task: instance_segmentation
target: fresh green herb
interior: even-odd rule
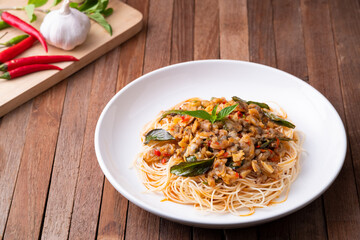
[[[218,121],[222,120],[226,117],[232,112],[233,112],[238,105],[239,104],[235,104],[235,105],[230,106],[223,109],[217,114],[216,121]]]
[[[216,121],[220,121],[222,120],[232,112],[239,105],[237,104],[230,106],[223,109],[216,115],[216,111],[218,106],[217,104],[212,111],[211,115],[207,112],[204,110],[189,111],[183,110],[173,110],[165,111],[162,115],[159,121],[160,121],[165,117],[168,115],[176,114],[183,115],[188,115],[194,117],[203,119],[208,120],[212,123]]]
[[[191,177],[200,175],[204,174],[210,169],[213,164],[214,158],[210,159],[204,160],[202,160],[194,162],[182,162],[178,164],[171,167],[170,170],[171,173],[176,175],[179,176]]]
[[[269,112],[264,111],[264,114],[272,121],[278,125],[284,126],[290,128],[295,128],[295,125],[277,116],[276,115]]]
[[[28,0],[28,5],[33,4],[35,8],[36,7],[40,7],[46,4],[48,0]]]
[[[234,166],[235,162],[231,161],[227,161],[226,164],[226,166],[230,167],[231,169],[235,170],[241,167],[244,163],[244,161],[242,161],[240,166]]]
[[[196,157],[192,155],[193,156],[189,156],[185,158],[186,160],[186,162],[196,162],[197,160],[197,158]]]
[[[29,4],[27,5],[26,5],[24,9],[30,21],[30,22],[34,22],[37,18],[38,17],[34,14],[35,6],[34,4]]]
[[[90,14],[87,14],[89,18],[93,19],[95,21],[100,25],[111,35],[112,35],[112,28],[110,24],[109,24],[101,13],[94,13]]]
[[[254,104],[260,106],[262,108],[269,109],[270,111],[270,107],[265,103],[263,103],[252,101],[247,101],[247,104]]]
[[[148,144],[149,142],[154,140],[155,141],[163,141],[174,140],[175,138],[169,133],[166,130],[162,129],[153,129],[147,133],[145,137],[145,141],[144,144]]]

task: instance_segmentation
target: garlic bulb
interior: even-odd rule
[[[46,15],[40,28],[40,31],[43,35],[49,44],[62,49],[66,50],[70,50],[83,43],[86,39],[88,33],[90,29],[90,21],[88,17],[83,13],[73,8],[69,8],[69,0],[65,0],[61,8],[57,10],[52,11]]]

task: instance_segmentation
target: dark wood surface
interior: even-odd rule
[[[11,112],[0,119],[0,236],[5,239],[165,239],[338,239],[360,239],[360,106],[360,5],[359,0],[156,0],[128,0],[127,3],[143,13],[145,26],[139,34],[60,83]],[[222,58],[244,60],[272,66],[290,73],[311,84],[329,99],[339,113],[346,127],[348,139],[348,149],[344,166],[333,185],[319,198],[304,208],[290,215],[269,223],[248,228],[227,230],[190,227],[163,219],[139,208],[120,195],[105,178],[98,165],[94,151],[93,138],[97,120],[103,108],[115,93],[138,77],[153,70],[175,63],[193,60]]]

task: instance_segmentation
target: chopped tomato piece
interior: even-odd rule
[[[155,149],[154,150],[154,154],[157,156],[161,156],[161,152],[159,150]]]

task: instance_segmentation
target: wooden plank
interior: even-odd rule
[[[10,208],[14,191],[17,175],[24,146],[26,133],[26,128],[28,121],[32,103],[30,100],[29,102],[20,107],[3,117],[0,125],[0,193],[0,238],[4,237],[4,231]]]
[[[248,27],[247,4],[247,0],[219,0],[220,41],[220,59],[227,59],[242,60],[249,61],[249,46]]]
[[[112,37],[106,33],[104,29],[98,24],[93,23],[86,41],[80,46],[72,50],[70,54],[81,60],[77,62],[70,62],[57,64],[64,69],[61,71],[45,71],[25,76],[12,81],[0,80],[0,116],[1,116],[50,87],[69,76],[126,40],[138,32],[142,26],[142,15],[136,10],[119,1],[110,1],[109,6],[115,9],[113,14],[106,19],[112,25],[113,31]],[[45,54],[40,44],[36,44],[30,49],[20,56],[27,56]],[[21,34],[21,31],[14,28],[3,30],[10,32],[1,40],[5,41],[17,35]],[[49,54],[69,54],[69,52],[49,46]],[[38,14],[38,20],[34,22],[34,26],[39,29],[41,23],[44,16],[43,14]],[[23,6],[24,0],[14,0],[10,2],[12,6]],[[13,11],[13,13],[22,18],[27,19],[25,11]],[[5,7],[10,5],[5,1],[1,1],[0,7]],[[52,3],[49,1],[49,5]]]
[[[267,65],[272,67],[276,67],[276,58],[275,41],[273,21],[273,13],[271,0],[258,0],[256,1],[248,1],[248,13],[249,35],[249,43],[250,61],[258,63]]]
[[[360,70],[359,65],[360,60],[359,55],[360,51],[359,47],[360,25],[360,18],[359,13],[360,5],[358,1],[347,0],[343,2],[340,1],[330,0],[330,10],[332,18],[333,32],[336,44],[337,62],[338,64],[344,103],[344,107],[346,116],[346,121],[348,125],[348,134],[350,142],[350,146],[356,178],[358,196],[360,199],[360,144],[360,124],[358,120],[360,117],[360,111],[357,104],[360,100],[359,87],[358,83]]]
[[[176,0],[174,3],[173,17],[172,34],[171,60],[171,64],[180,63],[180,62],[189,61],[193,60],[194,50],[194,17],[195,5],[194,0]]]
[[[26,131],[26,138],[19,171],[9,216],[4,235],[5,239],[35,239],[39,238],[40,231],[48,190],[55,149],[65,94],[66,86],[67,82],[65,81],[36,98],[33,102],[30,116]]]
[[[193,60],[193,41],[194,19],[194,1],[190,0],[177,0],[174,1],[172,25],[171,58],[170,63],[173,64],[181,62]],[[164,240],[171,239],[175,240],[177,239],[182,240],[191,239],[192,228],[190,227],[161,218],[160,221],[160,227],[159,238]]]
[[[193,230],[193,240],[211,240],[224,239],[224,231],[220,229],[207,229],[194,227]]]
[[[250,14],[250,46],[252,46],[251,53],[252,58],[261,63],[279,68],[303,79],[307,81],[307,74],[306,57],[302,32],[300,5],[298,1],[273,1],[273,6],[271,7],[269,2],[258,1],[257,3],[252,3],[251,8],[255,9],[257,16]],[[323,210],[322,200],[320,198],[307,207],[291,215],[273,222],[262,225],[257,227],[258,239],[265,239],[272,238],[277,239],[302,238],[305,232],[310,236],[321,239],[326,238],[325,223],[322,208]],[[266,50],[262,45],[266,46]]]
[[[89,105],[88,100],[90,93],[93,71],[94,71],[93,64],[70,78],[66,95],[60,128],[53,168],[46,209],[42,235],[42,239],[48,239],[67,238],[74,199],[75,188],[82,148],[86,121],[87,111]]]
[[[116,239],[124,239],[125,234],[126,220],[128,204],[128,200],[119,193],[112,186],[107,179],[105,179],[103,195],[101,205],[101,212],[99,218],[99,223],[97,239],[101,240]]]
[[[91,106],[87,112],[86,127],[81,157],[80,167],[76,185],[74,206],[73,206],[69,239],[95,239],[100,209],[103,186],[104,176],[100,168],[96,158],[93,140],[96,126],[98,119],[103,109],[107,103],[115,93],[118,68],[119,49],[115,49],[95,63],[95,68],[90,97],[89,107]]]
[[[147,73],[158,68],[166,66],[170,63],[171,37],[173,6],[173,1],[165,1],[149,0],[149,9],[148,24],[146,45],[145,49],[144,66],[143,73]],[[150,213],[143,210],[131,203],[129,205],[125,239],[158,239],[159,237],[160,218]]]
[[[256,228],[254,227],[249,227],[251,228],[233,229],[225,230],[225,236],[227,240],[235,239],[239,238],[240,235],[243,239],[243,237],[250,240],[251,239],[257,239],[257,235]]]
[[[209,59],[216,59],[220,57],[220,41],[219,18],[219,11],[218,0],[207,0],[205,1],[195,1],[194,31],[194,60]],[[219,239],[223,238],[224,234],[222,230],[216,229],[206,229],[194,227],[193,230],[193,240],[208,239],[208,240],[215,239]]]
[[[218,59],[220,55],[219,46],[219,15],[218,0],[203,0],[199,1],[195,1],[194,38],[194,60],[209,59]]]
[[[342,117],[346,122],[349,141],[348,153],[342,170],[337,179],[329,190],[324,194],[326,215],[328,224],[328,236],[332,239],[360,239],[360,228],[359,198],[360,182],[360,153],[359,149],[360,145],[360,124],[358,120],[360,116],[360,111],[356,103],[360,102],[359,85],[358,83],[360,70],[359,67],[360,62],[359,55],[360,51],[359,47],[360,31],[360,18],[359,14],[360,8],[358,1],[337,1],[329,0],[329,6],[334,39],[334,43],[337,59],[337,66],[340,82],[340,87],[333,86],[329,84],[325,88],[330,94],[336,107],[340,105],[337,100],[342,98],[333,96],[339,96],[338,92],[341,88],[344,112],[341,107],[339,111]],[[337,69],[333,58],[331,58],[332,62],[331,68]],[[329,64],[326,69],[328,74],[329,68]],[[332,75],[330,79],[335,78]]]
[[[308,80],[307,72],[306,59],[301,21],[301,16],[300,11],[299,0],[272,0],[273,8],[273,15],[275,39],[276,46],[277,66],[280,69],[290,73],[306,81]]]
[[[139,34],[125,43],[120,48],[120,52],[116,92],[117,92],[133,80],[141,76],[142,75],[147,27],[148,11],[148,1],[138,0],[128,0],[127,3],[128,4],[141,12],[144,17],[144,28]],[[123,197],[107,180],[105,180],[99,220],[98,233],[97,239],[124,239],[125,233],[126,223],[128,204],[128,200]]]

